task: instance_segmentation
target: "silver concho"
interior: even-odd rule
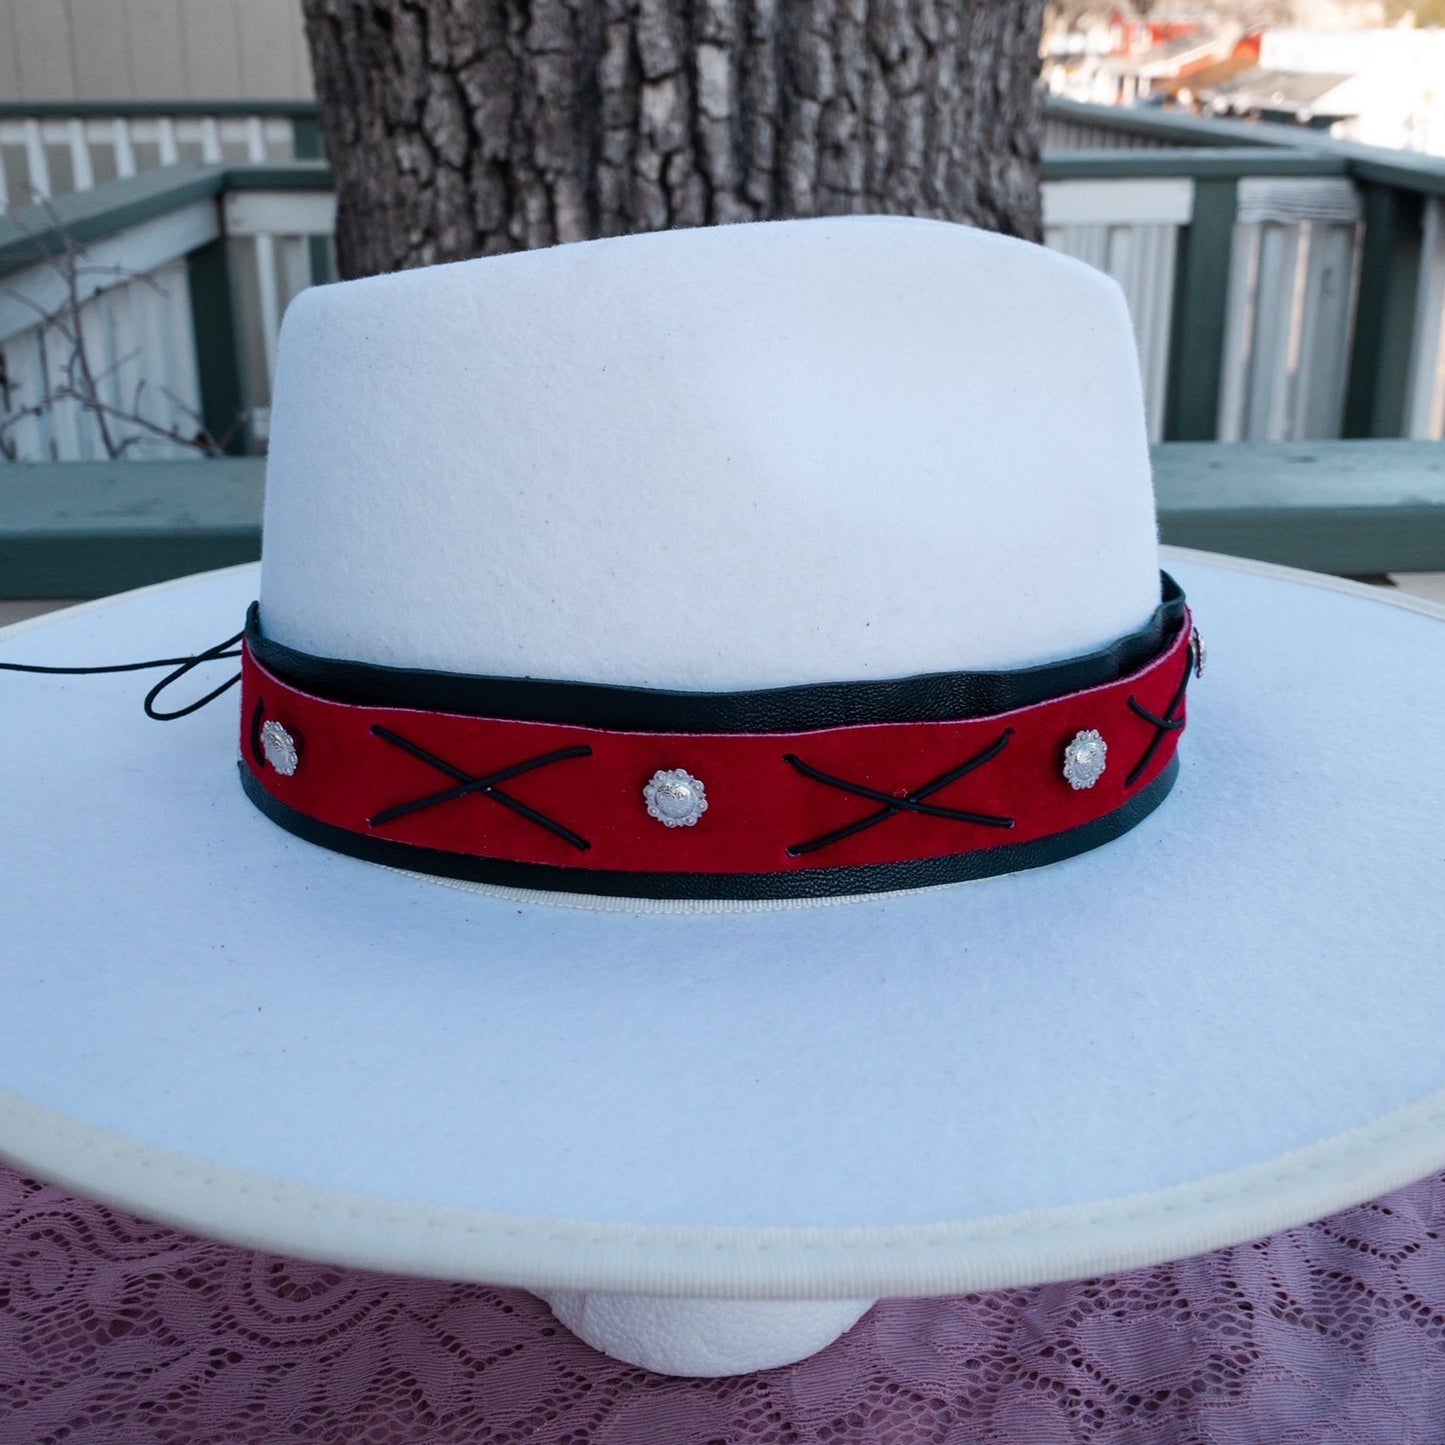
[[[260,736],[262,751],[268,764],[279,774],[289,777],[295,774],[299,765],[299,753],[295,738],[278,722],[269,719],[262,726]]]
[[[1064,754],[1063,775],[1074,790],[1092,789],[1106,769],[1107,744],[1097,729],[1080,730],[1067,746]]]
[[[1202,677],[1206,662],[1207,652],[1204,641],[1198,628],[1194,627],[1192,631],[1192,642],[1194,653],[1194,674],[1196,678]]]
[[[648,815],[670,828],[694,826],[708,806],[703,783],[682,769],[658,770],[643,789]]]

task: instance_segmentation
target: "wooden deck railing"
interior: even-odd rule
[[[1396,572],[1445,572],[1445,447],[1406,440],[1296,444],[1166,444],[1153,449],[1154,480],[1163,542],[1355,576]],[[215,461],[150,463],[63,463],[12,468],[0,481],[0,600],[94,597],[260,556],[264,462],[259,457]]]
[[[40,103],[0,103],[0,213],[139,173],[178,164],[258,164],[320,158],[321,144],[316,105],[304,102]]]
[[[1151,163],[1164,175],[1193,177],[1193,209],[1182,232],[1172,315],[1177,331],[1169,345],[1169,396],[1154,433],[1176,439],[1290,439],[1385,436],[1445,437],[1445,159],[1366,146],[1300,127],[1202,118],[1050,98],[1045,105],[1045,174],[1061,175],[1072,164],[1115,179],[1146,174]],[[1143,349],[1146,382],[1157,359]]]
[[[97,413],[102,410],[116,422],[113,431],[138,438],[126,456],[150,460],[188,455],[189,448],[119,419],[122,413],[136,413],[182,434],[202,426],[234,454],[264,449],[277,334],[283,309],[300,289],[333,278],[334,201],[329,173],[320,162],[294,162],[284,166],[179,166],[148,172],[0,218],[0,443],[17,460],[90,460],[108,457]],[[98,407],[73,394],[77,335],[83,343]]]
[[[1046,243],[1113,274],[1128,298],[1139,347],[1152,440],[1293,441],[1374,436],[1438,439],[1445,435],[1445,162],[1315,139],[1293,130],[1050,102],[1047,126],[1060,149],[1044,155]],[[334,276],[330,236],[334,213],[329,174],[317,161],[269,165],[180,165],[137,173],[0,216],[0,439],[18,459],[86,460],[107,455],[95,416],[66,383],[76,346],[55,318],[67,281],[55,260],[69,242],[85,248],[80,321],[106,406],[134,410],[136,396],[176,425],[194,413],[235,452],[264,449],[277,332],[283,307],[298,290]],[[292,151],[319,149],[312,111],[258,107],[255,115],[122,116],[130,126],[191,123],[223,139],[227,123],[259,147],[268,124],[287,129]],[[79,145],[105,118],[34,115],[24,122],[0,113],[0,124],[58,126]],[[185,448],[148,434],[127,449],[139,459],[181,455]]]
[[[1362,207],[1356,188],[1338,159],[1261,148],[1070,152],[1045,158],[1045,243],[1107,271],[1120,283],[1129,302],[1139,346],[1152,439],[1296,440],[1342,436]]]

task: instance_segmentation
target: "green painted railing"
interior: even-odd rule
[[[226,194],[253,191],[330,192],[333,183],[329,168],[321,161],[271,165],[181,165],[148,171],[97,189],[51,198],[44,207],[27,207],[0,217],[0,277],[10,276],[35,264],[38,259],[64,251],[66,241],[82,246],[107,237],[118,236],[150,220],[167,216],[200,199],[217,201]]]
[[[1264,309],[1258,297],[1240,299],[1238,235],[1241,186],[1268,180],[1345,182],[1354,198],[1359,219],[1335,216],[1330,223],[1353,232],[1358,269],[1352,298],[1342,293],[1345,379],[1336,435],[1440,437],[1445,430],[1445,158],[1386,151],[1283,126],[1196,119],[1055,101],[1048,108],[1068,123],[1073,141],[1085,145],[1106,133],[1151,136],[1160,147],[1136,150],[1080,150],[1045,153],[1045,181],[1187,178],[1194,184],[1190,223],[1181,232],[1177,249],[1164,436],[1176,440],[1209,440],[1221,435],[1221,402],[1226,383],[1225,331],[1243,308],[1256,315]],[[1293,282],[1297,257],[1290,259],[1280,282]]]
[[[1368,438],[1419,426],[1423,377],[1441,362],[1440,310],[1445,307],[1445,163],[1336,142],[1283,127],[1200,120],[1055,102],[1046,107],[1051,128],[1069,127],[1071,148],[1045,154],[1046,197],[1056,210],[1055,241],[1114,271],[1134,301],[1156,308],[1154,340],[1165,343],[1163,434],[1181,440],[1154,449],[1163,540],[1344,574],[1445,570],[1445,447],[1421,441],[1312,441],[1292,445],[1214,444],[1223,398],[1240,384],[1227,343],[1237,322],[1242,237],[1289,230],[1286,222],[1256,219],[1259,189],[1283,185],[1282,196],[1350,195],[1358,206],[1353,219],[1316,221],[1315,249],[1331,226],[1357,246],[1358,288],[1349,297],[1341,427],[1348,434]],[[267,349],[286,296],[275,275],[275,248],[299,245],[310,281],[329,280],[329,173],[315,164],[182,166],[138,175],[0,219],[0,289],[28,285],[70,241],[101,257],[123,258],[142,236],[152,254],[182,265],[188,296],[198,410],[218,432],[236,415],[252,416],[268,399]],[[257,457],[218,461],[43,463],[0,468],[0,598],[90,597],[259,555],[263,464]],[[296,127],[296,154],[320,154],[314,106],[245,105],[233,113],[290,120]],[[13,382],[17,311],[0,296],[0,349]],[[272,251],[270,314],[259,305],[261,262]],[[77,107],[20,107],[31,118],[74,116]],[[226,106],[174,107],[172,116],[224,114]],[[129,108],[109,105],[96,114],[122,116]],[[1268,310],[1257,294],[1244,302]]]
[[[1408,440],[1290,445],[1166,444],[1154,449],[1153,463],[1163,542],[1342,574],[1445,571],[1445,446]],[[264,464],[259,458],[212,462],[35,464],[10,468],[0,485],[0,599],[92,597],[259,557]]]
[[[1136,322],[1154,439],[1184,441],[1392,436],[1439,437],[1445,430],[1445,160],[1378,151],[1300,130],[1050,101],[1046,121],[1081,149],[1048,152],[1043,159],[1048,243],[1111,272],[1124,287]],[[36,284],[45,260],[71,243],[101,249],[107,261],[125,266],[133,237],[147,234],[151,262],[184,270],[196,354],[186,357],[188,403],[233,452],[264,446],[279,313],[297,286],[331,280],[329,175],[322,163],[305,161],[261,166],[179,166],[151,171],[0,218],[0,282],[13,296]],[[0,296],[0,337],[9,404],[44,394],[55,361],[40,344],[33,314],[26,321]],[[63,427],[31,426],[24,456],[87,456],[72,416]],[[272,112],[311,130],[306,145],[319,151],[313,106],[237,107],[238,113]],[[168,225],[182,244],[181,217],[190,217],[190,240],[164,256],[152,242]],[[121,312],[152,305],[135,289]],[[1097,148],[1120,138],[1154,148]]]
[[[0,599],[95,597],[199,571],[252,560],[259,556],[264,462],[256,458],[199,461],[23,464],[0,471]]]
[[[1149,141],[1147,150],[1126,152],[1134,157],[1176,154],[1180,150],[1240,149],[1255,152],[1274,150],[1297,151],[1321,158],[1334,157],[1345,167],[1344,173],[1429,194],[1445,194],[1445,158],[1406,151],[1397,151],[1339,139],[1313,129],[1262,122],[1204,118],[1147,108],[1111,107],[1051,97],[1044,101],[1045,135],[1045,164],[1076,151],[1108,150],[1108,138]]]
[[[150,101],[0,101],[0,120],[57,119],[153,118],[162,116],[196,118],[265,116],[295,120],[315,120],[320,112],[315,100],[176,100]]]
[[[51,394],[74,319],[64,314],[61,326],[41,324],[41,315],[65,307],[67,285],[77,283],[80,321],[89,321],[100,373],[115,370],[106,399],[119,405],[128,384],[180,374],[179,399],[232,454],[254,449],[261,440],[280,315],[296,288],[333,279],[331,175],[323,162],[309,161],[282,165],[178,166],[148,172],[0,217],[0,425],[26,405]],[[11,428],[26,441],[21,459],[85,457],[94,440],[82,407],[70,406]],[[190,345],[179,355],[175,307],[181,306]],[[86,251],[79,271],[69,259],[77,247]],[[134,365],[122,366],[122,356],[134,351]]]
[[[1048,95],[1043,102],[1044,152],[1136,145],[1152,148],[1205,148],[1225,146],[1298,146],[1301,137],[1294,127],[1203,118],[1150,107],[1105,106]]]
[[[0,102],[0,211],[131,176],[143,170],[181,163],[258,163],[320,158],[322,149],[317,107],[315,102],[169,102],[38,103]]]

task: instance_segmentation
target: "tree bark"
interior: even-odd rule
[[[326,144],[338,189],[337,241],[341,274],[351,276],[600,236],[696,225],[844,213],[888,213],[951,219],[1036,239],[1040,234],[1038,55],[1044,0],[303,0]]]

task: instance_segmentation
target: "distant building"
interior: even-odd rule
[[[1445,155],[1445,29],[1383,25],[1384,7],[1375,0],[1298,0],[1297,10],[1312,28],[1266,29],[1247,33],[1200,18],[1144,24],[1107,9],[1075,31],[1045,37],[1044,77],[1051,93],[1101,104],[1169,106],[1195,113],[1299,125],[1368,144]]]
[[[1215,115],[1303,125],[1313,129],[1330,130],[1341,122],[1357,118],[1359,106],[1351,94],[1358,89],[1355,75],[1326,73],[1312,74],[1256,67],[1243,71],[1208,88],[1207,110]]]
[[[1260,64],[1268,70],[1296,75],[1304,95],[1309,80],[1348,75],[1349,81],[1321,91],[1315,112],[1332,105],[1346,112],[1332,123],[1331,134],[1368,144],[1445,155],[1445,29],[1396,27],[1347,31],[1272,30],[1264,36]]]
[[[1382,26],[1388,21],[1383,0],[1293,0],[1297,28],[1314,32],[1329,30],[1359,30]]]
[[[1100,104],[1189,103],[1203,88],[1258,62],[1259,48],[1258,34],[1241,34],[1238,26],[1218,28],[1199,19],[1165,23],[1130,22],[1116,14],[1066,38],[1046,37],[1043,73],[1050,92]]]

